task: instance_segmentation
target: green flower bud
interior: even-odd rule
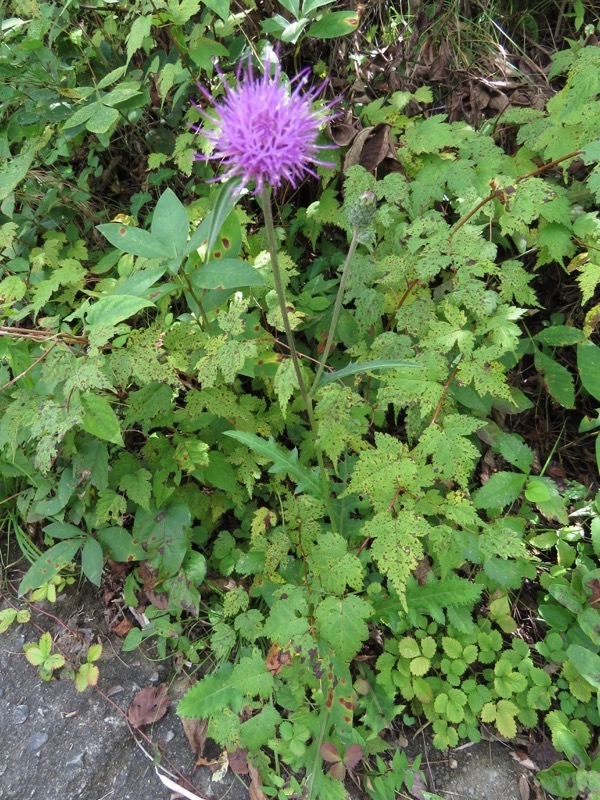
[[[372,224],[375,216],[377,204],[375,192],[368,190],[361,194],[357,200],[349,206],[348,213],[348,219],[351,225],[361,230],[368,229]]]

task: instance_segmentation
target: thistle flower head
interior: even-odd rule
[[[211,112],[198,108],[205,121],[211,122],[214,127],[197,126],[193,129],[200,133],[215,146],[209,156],[198,154],[196,159],[220,161],[225,170],[217,180],[225,181],[236,176],[242,179],[240,189],[250,183],[254,183],[254,193],[259,194],[265,185],[271,185],[276,191],[285,180],[295,187],[306,174],[316,176],[314,165],[334,166],[320,160],[320,151],[332,146],[316,144],[320,126],[335,115],[330,113],[331,103],[320,111],[312,108],[324,85],[304,91],[310,70],[303,71],[288,83],[284,82],[277,62],[272,77],[269,73],[270,61],[265,62],[263,76],[256,77],[249,58],[245,70],[242,63],[238,66],[236,86],[230,86],[221,73],[225,94],[216,101],[205,88],[199,87],[213,107]]]

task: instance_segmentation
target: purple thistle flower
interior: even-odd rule
[[[317,177],[312,166],[335,166],[319,159],[320,150],[331,149],[335,145],[317,145],[316,141],[321,125],[336,116],[329,112],[333,102],[320,111],[313,109],[312,104],[321,93],[325,84],[302,92],[311,70],[303,70],[287,84],[283,82],[278,62],[273,77],[269,76],[269,61],[265,61],[263,77],[255,77],[250,58],[242,76],[243,61],[237,68],[237,86],[231,88],[222,72],[220,76],[226,93],[216,101],[207,90],[199,86],[204,95],[213,105],[213,112],[206,112],[195,104],[204,119],[214,124],[214,128],[197,126],[192,129],[200,133],[215,146],[210,156],[197,154],[195,159],[220,161],[226,171],[212,181],[225,181],[236,176],[242,179],[239,189],[254,181],[254,194],[260,194],[267,183],[277,190],[283,181],[289,181],[294,188],[307,173]]]

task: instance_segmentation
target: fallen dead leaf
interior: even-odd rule
[[[247,759],[247,755],[248,751],[246,749],[238,748],[233,752],[228,754],[229,766],[233,773],[240,775],[249,773],[249,767]]]
[[[131,725],[136,729],[153,723],[162,718],[166,712],[170,704],[170,700],[167,695],[167,685],[163,683],[155,687],[151,686],[146,687],[139,691],[134,698],[128,710],[128,718]]]
[[[181,719],[185,734],[192,750],[199,759],[203,756],[204,749],[207,736],[208,719],[184,718]]]
[[[519,791],[521,800],[529,800],[530,790],[529,783],[525,775],[521,775],[519,779]]]
[[[127,618],[122,618],[119,622],[110,627],[111,632],[121,637],[125,637],[128,632],[134,627],[133,623]]]
[[[250,763],[248,765],[251,781],[249,791],[250,800],[269,800],[262,790],[262,782],[257,769]]]

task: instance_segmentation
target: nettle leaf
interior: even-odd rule
[[[527,475],[516,473],[500,472],[491,476],[484,485],[473,493],[473,500],[475,507],[479,509],[492,510],[501,509],[519,499],[527,480]]]
[[[343,661],[349,662],[360,650],[363,642],[368,638],[368,627],[365,620],[373,614],[373,608],[370,603],[356,595],[350,595],[345,598],[327,597],[316,607],[315,616],[318,633]]]
[[[177,708],[178,715],[182,717],[195,718],[205,718],[213,714],[219,714],[223,709],[229,708],[238,714],[244,703],[245,695],[241,689],[232,679],[234,668],[232,664],[227,663],[215,672],[201,679],[185,693]]]
[[[308,562],[315,577],[319,579],[325,592],[342,595],[348,586],[357,591],[362,590],[364,571],[360,559],[354,554],[348,551],[348,543],[342,536],[336,533],[329,532],[321,535],[308,558]]]
[[[420,469],[415,459],[410,457],[409,448],[396,438],[387,434],[375,433],[375,448],[361,453],[354,469],[348,488],[340,497],[356,494],[365,494],[375,509],[385,514],[396,495],[399,485],[407,492],[418,494],[423,484],[423,480],[427,481],[426,470]]]
[[[441,423],[432,425],[425,429],[416,448],[414,453],[429,455],[439,480],[451,479],[456,480],[461,486],[466,486],[471,479],[476,461],[480,458],[479,450],[467,437],[483,425],[483,421],[462,415],[455,414],[445,417]]]
[[[373,539],[371,553],[382,573],[385,574],[399,597],[403,601],[405,594],[406,583],[411,573],[416,567],[423,555],[423,545],[421,540],[429,535],[432,529],[426,519],[412,512],[402,510],[395,515],[387,511],[376,514],[374,518],[365,523],[361,531],[364,536]]]
[[[287,642],[290,638],[302,635],[309,630],[308,613],[308,604],[305,591],[303,587],[286,586],[277,592],[278,599],[272,604],[270,613],[264,624],[263,631],[265,636],[275,642]]]
[[[243,746],[247,747],[251,752],[257,752],[271,740],[275,738],[276,734],[276,726],[282,722],[282,717],[278,710],[271,704],[266,704],[259,712],[242,724],[240,733]]]
[[[356,391],[350,388],[337,385],[331,385],[319,392],[320,398],[315,410],[315,414],[318,424],[318,443],[337,468],[340,456],[347,450],[353,450],[358,453],[368,447],[364,437],[368,430],[371,413],[371,408]]]

